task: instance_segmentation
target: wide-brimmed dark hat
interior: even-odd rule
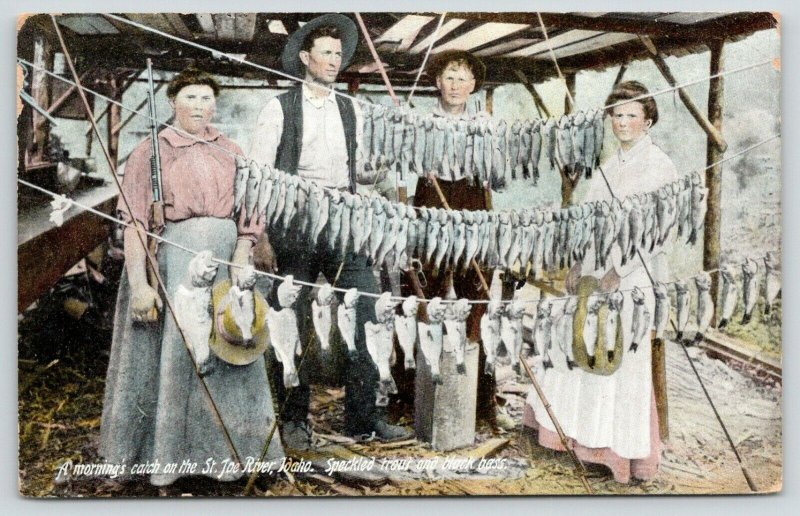
[[[434,55],[431,57],[426,70],[429,78],[435,84],[436,78],[441,74],[448,64],[454,61],[463,60],[467,61],[476,81],[474,91],[478,91],[485,81],[486,67],[482,60],[471,53],[467,51],[459,50],[449,50]]]
[[[305,74],[303,63],[299,60],[299,53],[308,34],[318,27],[325,26],[332,26],[338,29],[341,37],[342,47],[342,59],[341,70],[343,70],[350,64],[356,49],[358,41],[358,31],[354,22],[347,16],[336,13],[331,13],[313,19],[291,34],[284,48],[281,59],[284,71],[296,77],[303,78]]]

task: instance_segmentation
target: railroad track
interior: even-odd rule
[[[755,373],[764,375],[780,382],[782,379],[782,367],[780,361],[771,357],[765,356],[757,356],[760,354],[747,349],[733,339],[715,330],[710,330],[705,333],[705,338],[700,347],[706,350],[709,355],[718,358],[732,360],[755,369]]]

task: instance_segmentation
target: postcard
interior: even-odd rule
[[[780,15],[768,12],[320,12],[238,13],[44,13],[20,15],[17,22],[17,176],[19,491],[24,497],[298,497],[734,494],[779,493],[783,484],[782,385]]]

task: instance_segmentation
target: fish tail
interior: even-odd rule
[[[678,331],[676,334],[676,340],[678,341],[682,341],[683,339],[683,331]]]
[[[694,345],[696,345],[703,341],[704,337],[703,333],[699,332],[698,331],[695,335],[695,336],[692,343]]]
[[[697,233],[695,229],[692,229],[692,230],[688,238],[687,243],[691,245],[695,245],[697,237]]]
[[[771,312],[771,304],[766,304],[764,310],[764,315],[769,315]]]
[[[724,318],[720,321],[720,322],[718,326],[719,329],[721,329],[725,328],[728,324],[728,319]]]
[[[746,325],[750,322],[751,318],[751,313],[745,313],[743,316],[741,323],[742,325]]]

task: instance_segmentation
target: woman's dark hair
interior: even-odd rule
[[[336,26],[324,25],[314,29],[306,35],[306,36],[301,47],[301,51],[310,51],[313,47],[315,40],[319,38],[328,37],[340,40],[342,39],[339,30]]]
[[[616,86],[606,100],[605,105],[608,106],[624,101],[634,99],[645,95],[649,95],[649,90],[641,83],[637,81],[625,81]],[[658,122],[658,109],[655,101],[653,97],[648,97],[636,99],[643,107],[645,118],[652,120],[652,127]],[[606,114],[612,115],[612,108],[606,108]]]
[[[219,94],[220,90],[220,85],[213,76],[190,65],[182,71],[171,80],[168,86],[167,93],[167,98],[174,99],[181,90],[185,87],[193,85],[205,85],[211,87],[216,98]]]

